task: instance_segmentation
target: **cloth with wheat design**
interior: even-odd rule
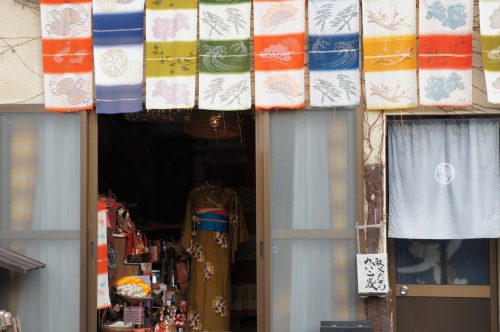
[[[448,106],[468,106],[472,104],[472,32],[473,10],[473,0],[441,0],[437,1],[421,1],[419,9],[419,77],[420,101],[421,105]]]
[[[278,109],[296,109],[304,107],[304,54],[305,22],[305,1],[301,0],[280,1],[254,0],[254,13],[255,77],[255,105],[257,110]]]
[[[197,16],[198,0],[146,0],[146,109],[174,109],[193,108],[195,104],[196,70],[197,62]]]
[[[243,110],[251,108],[250,54],[250,20],[251,4],[250,0],[234,0],[230,1],[220,0],[200,0],[199,16],[200,34],[199,109],[218,110]]]
[[[96,89],[96,113],[110,114],[138,112],[142,111],[143,64],[144,24],[144,0],[109,1],[93,0],[93,7],[95,83]]]
[[[360,90],[359,45],[359,0],[309,0],[308,14],[309,18],[309,54],[310,76],[310,103],[312,107],[328,107],[357,106],[359,102]]]
[[[86,1],[78,0],[40,0],[40,6],[44,75],[45,107],[47,111],[56,111],[60,112],[86,110],[91,110],[93,106],[92,85],[92,40],[91,17],[91,0]]]
[[[500,0],[479,0],[481,35],[482,54],[487,92],[488,101],[492,103],[500,103]]]
[[[366,99],[367,110],[412,108],[417,106],[416,52],[416,5],[415,0],[410,0],[403,2],[396,0],[363,0],[363,39]]]

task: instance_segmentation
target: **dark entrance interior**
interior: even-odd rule
[[[144,112],[136,114],[114,115],[99,115],[99,195],[107,195],[111,192],[122,202],[126,204],[137,227],[144,230],[149,239],[155,241],[178,241],[184,221],[187,196],[190,190],[208,181],[218,181],[238,193],[247,223],[250,240],[239,247],[231,273],[231,331],[256,331],[256,286],[255,205],[256,190],[255,163],[255,118],[250,112],[231,112],[179,111],[175,112]],[[162,261],[153,262],[153,270],[161,269]]]

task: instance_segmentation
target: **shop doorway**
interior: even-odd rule
[[[461,332],[476,331],[480,332],[497,331],[497,302],[496,241],[485,239],[455,240],[423,240],[395,239],[391,242],[392,263],[391,279],[396,316],[397,332],[419,331],[426,332]]]
[[[127,209],[136,228],[143,231],[151,245],[151,267],[155,283],[167,285],[169,293],[176,288],[180,291],[176,295],[177,300],[185,295],[189,306],[189,295],[181,292],[182,288],[187,288],[177,270],[179,262],[186,257],[179,243],[185,225],[188,196],[193,189],[216,184],[232,190],[238,195],[238,201],[244,216],[249,236],[247,241],[238,245],[230,270],[227,274],[231,298],[226,300],[225,316],[230,317],[230,331],[257,331],[256,225],[255,117],[252,112],[215,112],[179,111],[175,112],[145,112],[134,114],[98,116],[98,185],[100,197],[113,197]],[[141,264],[124,264],[126,240],[114,234],[117,267],[113,272],[115,280],[123,276],[143,274]],[[151,309],[146,308],[144,327],[155,325],[149,319],[158,320],[160,303],[151,303]],[[128,304],[115,299],[111,282],[111,302],[122,306]],[[98,314],[98,325],[107,318],[102,309]]]

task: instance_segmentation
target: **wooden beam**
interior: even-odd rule
[[[383,184],[384,174],[383,172],[384,168],[382,164],[368,164],[364,166],[365,194],[365,198],[367,202],[367,224],[378,224],[384,222],[383,212],[384,210],[384,188]],[[393,315],[391,303],[391,295],[384,297],[370,297],[366,299],[366,303],[368,319],[372,323],[374,332],[389,332],[393,331]],[[385,247],[385,243],[380,241],[385,241],[385,237],[381,238],[379,228],[369,228],[365,230],[359,230],[360,241],[360,245],[362,253],[378,253],[380,247]]]

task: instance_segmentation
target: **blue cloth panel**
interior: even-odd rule
[[[126,30],[131,29],[144,28],[144,12],[137,12],[135,13],[106,14],[95,14],[93,17],[93,30]]]
[[[344,34],[346,35],[324,36],[309,36],[310,54],[309,60],[310,64],[310,70],[321,71],[343,70],[354,69],[359,69],[359,34]]]
[[[93,38],[95,46],[114,46],[119,45],[142,44],[144,41],[144,30],[143,29],[139,30],[132,30],[112,31],[108,31],[98,32],[94,31],[94,36]]]
[[[96,109],[97,113],[102,114],[130,113],[135,112],[140,112],[142,109],[142,84],[138,84],[136,85],[104,86],[96,85],[96,94],[97,98],[96,103],[97,104]]]
[[[124,100],[102,101],[97,101],[96,112],[99,114],[108,114],[129,113],[133,113],[142,111],[142,98],[135,100]]]
[[[131,99],[143,96],[142,95],[142,83],[138,84],[130,85],[102,86],[96,85],[96,91],[97,99],[100,100],[126,99]]]

